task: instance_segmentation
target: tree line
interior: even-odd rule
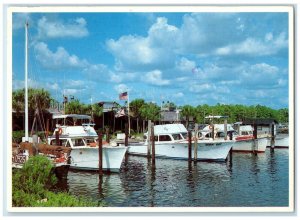
[[[255,118],[262,119],[271,118],[276,120],[281,123],[287,123],[289,118],[289,113],[288,108],[284,108],[276,110],[266,106],[260,105],[253,105],[249,106],[236,104],[218,104],[211,106],[206,104],[195,106],[188,105],[178,106],[172,102],[168,102],[163,105],[163,109],[175,110],[175,109],[180,111],[180,121],[193,121],[197,123],[206,123],[205,117],[211,115],[217,115],[228,116],[228,123],[232,123],[249,118]],[[143,99],[135,99],[130,102],[130,117],[135,118],[138,126],[140,120],[144,122],[148,120],[159,122],[160,118],[161,106],[159,106],[155,103],[148,103]],[[58,102],[52,98],[49,92],[43,89],[34,89],[30,88],[28,93],[29,105],[29,111],[33,113],[37,107],[42,111],[46,111],[50,107],[51,103]],[[65,107],[65,114],[88,114],[94,116],[101,116],[103,113],[103,108],[98,103],[90,104],[85,104],[76,99],[64,103]],[[18,114],[24,110],[24,89],[20,89],[12,92],[12,109]],[[126,108],[127,104],[126,102],[125,105],[120,107]]]

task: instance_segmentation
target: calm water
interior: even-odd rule
[[[189,167],[187,161],[172,160],[166,159],[156,159],[156,167],[154,170],[146,158],[134,156],[129,156],[122,166],[122,170],[120,174],[105,174],[101,179],[97,173],[72,171],[69,172],[66,180],[60,182],[61,190],[67,190],[74,195],[87,197],[95,201],[105,201],[110,207],[138,207],[142,206],[149,207],[184,207],[188,206],[195,207],[232,207],[230,206],[241,207],[288,206],[289,181],[288,156],[288,149],[276,149],[273,154],[268,148],[265,153],[259,154],[256,156],[250,153],[233,153],[232,163],[213,163],[199,162],[195,165],[193,164]]]

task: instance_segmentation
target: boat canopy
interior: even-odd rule
[[[71,114],[68,114],[64,115],[53,115],[53,119],[64,119],[68,118],[79,119],[89,119],[90,121],[91,117],[92,116],[85,115]]]
[[[205,119],[213,119],[214,118],[219,119],[224,118],[228,118],[228,116],[214,116],[208,115],[210,116],[206,116]]]
[[[164,134],[169,134],[182,133],[186,133],[187,131],[187,130],[183,124],[167,124],[163,125],[155,125],[154,128],[154,133],[155,135]]]

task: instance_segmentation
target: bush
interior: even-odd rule
[[[30,158],[24,165],[22,169],[13,172],[12,181],[12,202],[13,206],[18,207],[85,207],[102,206],[105,204],[98,204],[94,202],[85,200],[81,198],[77,198],[66,193],[55,193],[48,190],[50,188],[58,181],[53,171],[54,168],[50,160],[44,156],[38,155]]]
[[[25,135],[25,131],[23,130],[19,131],[13,131],[12,136],[12,142],[15,143],[20,143],[22,141],[22,137],[26,136]]]

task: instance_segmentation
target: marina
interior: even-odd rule
[[[153,12],[149,18],[148,13],[132,10],[114,13],[98,12],[54,13],[52,17],[44,12],[23,14],[22,10],[11,14],[13,38],[8,48],[13,48],[13,87],[11,104],[12,132],[8,146],[9,166],[12,176],[12,208],[27,207],[112,207],[116,208],[139,207],[179,207],[209,208],[248,208],[253,211],[257,208],[272,208],[287,211],[294,209],[294,155],[295,151],[294,122],[294,103],[288,103],[294,98],[289,87],[291,78],[289,63],[291,46],[288,42],[291,35],[289,24],[291,9],[283,12],[245,13],[192,11],[188,12]],[[254,21],[263,25],[259,28],[252,28]]]
[[[82,172],[70,170],[67,177],[59,182],[58,190],[67,191],[74,195],[90,198],[95,201],[104,201],[108,207],[285,207],[289,206],[289,180],[288,176],[289,170],[288,162],[289,158],[289,153],[287,149],[279,149],[274,152],[267,149],[265,153],[256,155],[249,153],[237,153],[233,152],[233,159],[232,164],[226,163],[199,162],[195,165],[189,165],[187,161],[179,160],[156,159],[156,168],[152,169],[151,162],[146,157],[128,156],[127,160],[122,164],[121,172],[118,174],[105,174],[100,177],[98,173],[92,172]]]

